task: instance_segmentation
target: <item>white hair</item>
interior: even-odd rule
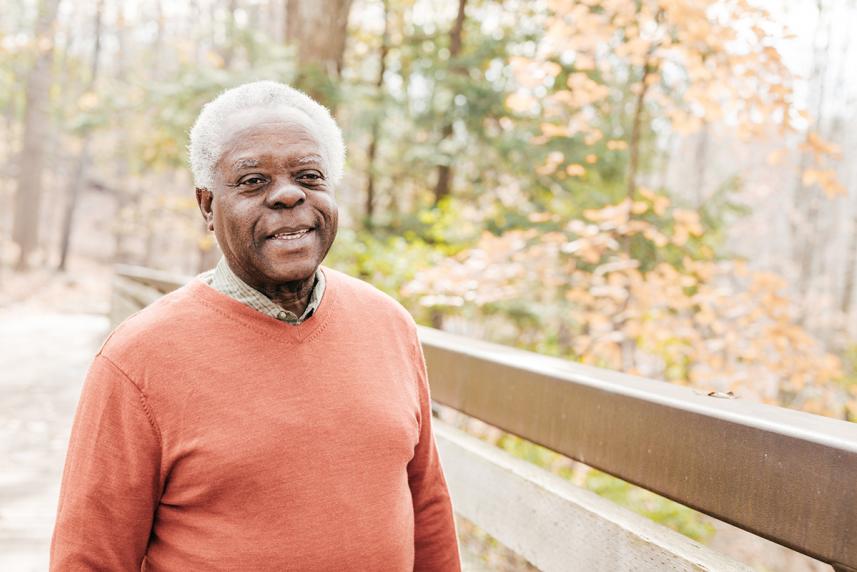
[[[240,111],[253,108],[293,110],[308,119],[328,167],[327,180],[335,187],[343,177],[345,157],[345,147],[340,129],[327,109],[304,93],[287,85],[272,81],[256,81],[226,90],[204,106],[190,132],[189,159],[196,187],[212,190],[214,177],[214,168],[222,153],[223,139],[222,128],[229,116]]]

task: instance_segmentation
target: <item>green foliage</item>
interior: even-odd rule
[[[511,435],[505,433],[497,443],[497,446],[518,457],[568,479],[574,478],[575,467],[585,474],[584,483],[586,488],[617,504],[653,520],[698,541],[704,542],[712,537],[715,531],[712,525],[703,515],[689,508],[600,471],[573,464],[566,458],[545,448]]]
[[[586,477],[586,485],[588,489],[612,501],[673,529],[697,541],[704,542],[710,539],[714,534],[715,530],[712,524],[699,513],[689,508],[664,498],[658,495],[596,470],[592,470]]]
[[[415,237],[393,236],[380,237],[366,231],[343,228],[338,231],[337,239],[326,260],[325,264],[367,281],[394,297],[398,297],[403,285],[412,280],[416,272],[429,266],[443,255],[435,251],[430,244]]]

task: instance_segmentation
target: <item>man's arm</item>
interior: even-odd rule
[[[419,442],[415,449],[414,456],[408,466],[409,483],[413,499],[415,524],[415,552],[414,571],[424,570],[434,572],[460,571],[460,559],[451,503],[431,427],[431,409],[429,389],[424,359],[419,341],[415,340],[415,360],[419,378],[420,415],[421,421]]]
[[[56,522],[51,547],[51,571],[86,570],[139,571],[148,544],[153,518],[160,497],[160,477],[161,451],[159,430],[142,392],[118,367],[100,353],[91,366],[84,384],[73,425],[63,476]]]

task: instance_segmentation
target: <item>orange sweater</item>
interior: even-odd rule
[[[296,326],[274,320],[195,280],[123,322],[103,345],[89,371],[77,411],[67,457],[51,551],[51,570],[248,571],[428,570],[436,572],[460,569],[450,501],[431,431],[430,401],[423,359],[412,319],[399,305],[369,285],[326,268],[328,284],[320,307],[312,318]]]

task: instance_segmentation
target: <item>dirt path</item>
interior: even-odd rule
[[[47,570],[50,538],[54,520],[63,463],[72,419],[85,372],[108,327],[107,319],[102,315],[41,313],[25,310],[6,309],[0,313],[0,455],[0,570],[27,572]]]

